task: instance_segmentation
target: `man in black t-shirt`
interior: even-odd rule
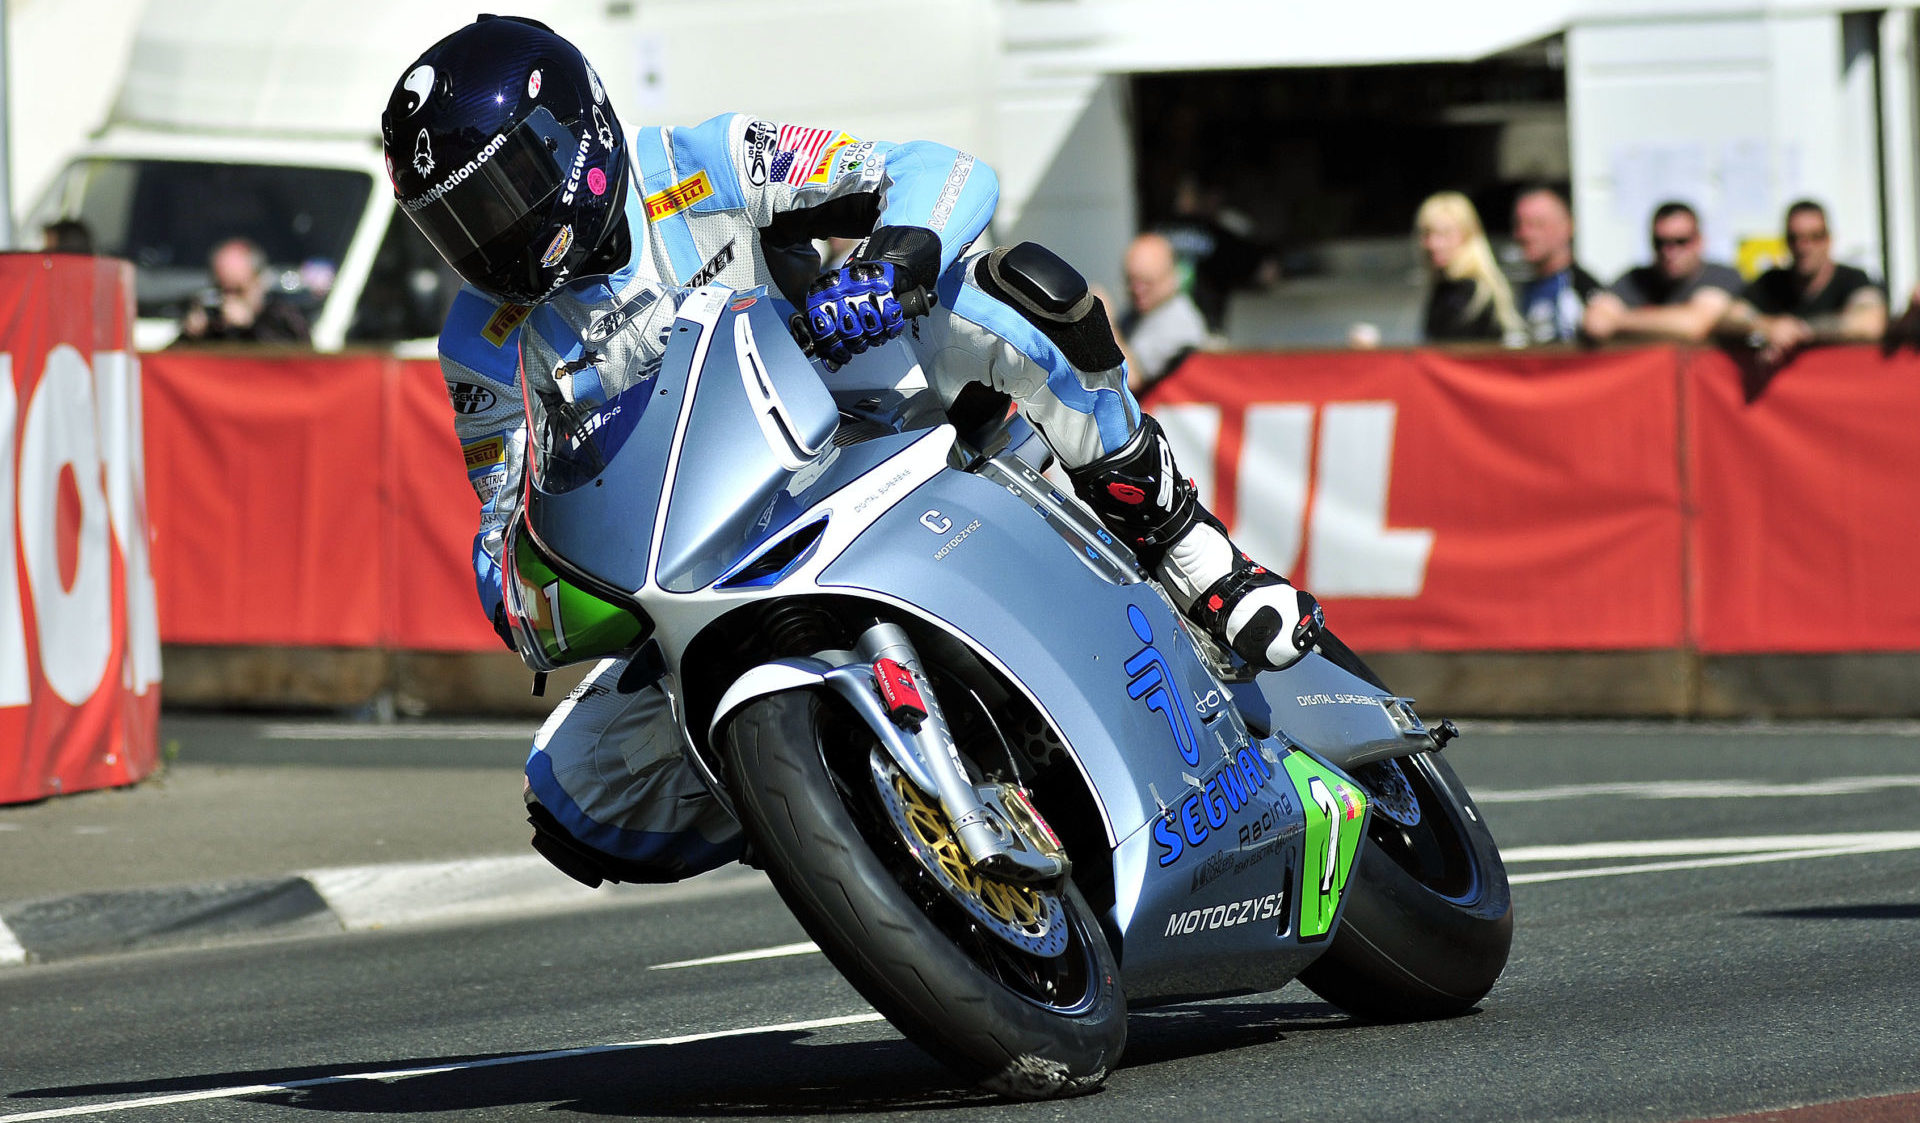
[[[1744,336],[1761,363],[1778,367],[1804,346],[1823,343],[1877,341],[1887,329],[1887,301],[1881,289],[1860,269],[1833,261],[1831,254],[1831,236],[1823,206],[1806,199],[1792,204],[1786,215],[1786,238],[1792,259],[1791,267],[1770,269],[1748,286],[1725,318],[1723,332]]]
[[[1668,202],[1655,209],[1651,226],[1655,263],[1632,269],[1588,300],[1581,330],[1596,343],[1626,337],[1694,342],[1704,341],[1726,313],[1742,284],[1738,273],[1727,265],[1705,262],[1699,219],[1693,208],[1683,202]]]

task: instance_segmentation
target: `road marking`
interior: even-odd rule
[[[485,1068],[564,1059],[642,1048],[679,1045],[756,1034],[818,1030],[883,1020],[877,1012],[844,1016],[535,1053],[514,1055],[425,1067],[363,1072],[266,1084],[244,1085],[37,1111],[0,1116],[0,1123],[25,1123],[30,1120],[64,1118],[174,1104],[245,1097],[267,1093],[356,1082],[402,1079]]]
[[[1815,858],[1920,849],[1920,831],[1880,832],[1631,841],[1521,847],[1501,853],[1506,863],[1676,857],[1676,860],[1509,875],[1511,885],[1683,870],[1713,868]],[[1714,855],[1709,857],[1677,857],[1681,855]]]
[[[408,862],[313,870],[301,872],[347,931],[363,931],[430,921],[630,904],[655,904],[770,889],[763,874],[743,866],[731,866],[674,884],[605,885],[593,890],[566,877],[537,854],[434,862]]]
[[[512,723],[418,723],[393,724],[326,722],[299,722],[295,723],[265,723],[258,727],[258,736],[267,740],[343,740],[347,741],[450,740],[498,740],[531,742],[537,726]]]
[[[0,920],[0,966],[16,966],[26,963],[26,951],[3,920]]]
[[[818,946],[810,941],[695,959],[651,965],[648,970],[665,970],[811,954],[819,952]]]
[[[1646,799],[1768,798],[1842,796],[1905,788],[1920,788],[1920,775],[1885,775],[1879,776],[1833,777],[1810,781],[1780,782],[1733,780],[1678,780],[1560,785],[1527,789],[1493,789],[1475,792],[1474,799],[1482,804],[1536,802],[1613,796]]]

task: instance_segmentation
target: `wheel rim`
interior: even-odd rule
[[[1062,950],[1054,955],[1037,955],[1017,946],[968,908],[915,853],[910,837],[923,829],[950,837],[951,830],[936,804],[912,831],[902,831],[887,805],[892,783],[882,779],[882,767],[898,772],[862,726],[842,726],[837,736],[822,728],[821,746],[841,745],[845,750],[828,750],[826,763],[857,830],[903,890],[949,942],[989,978],[1020,999],[1056,1015],[1075,1016],[1093,1009],[1101,995],[1098,964],[1088,939],[1102,937],[1090,932],[1078,909],[1068,908],[1059,895],[1035,894],[1057,906]],[[1019,915],[1009,902],[998,906]]]
[[[981,876],[960,846],[946,813],[915,786],[891,760],[876,752],[871,758],[876,786],[895,826],[913,857],[950,897],[989,932],[1029,955],[1052,959],[1066,952],[1069,936],[1065,907],[1057,894],[1043,894],[1030,887],[1013,886]]]
[[[1374,798],[1379,813],[1371,818],[1368,833],[1370,843],[1429,891],[1449,901],[1466,904],[1478,898],[1481,884],[1480,872],[1453,803],[1443,796],[1440,782],[1423,755],[1401,759],[1380,761],[1354,768],[1351,775]]]

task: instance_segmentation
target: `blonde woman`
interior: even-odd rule
[[[1430,273],[1431,284],[1424,321],[1424,338],[1430,342],[1474,340],[1496,341],[1523,337],[1524,329],[1507,282],[1501,274],[1475,208],[1465,195],[1447,190],[1426,198],[1416,216],[1416,233]]]

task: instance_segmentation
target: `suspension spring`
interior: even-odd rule
[[[760,618],[760,636],[764,649],[779,657],[804,656],[841,645],[841,628],[833,615],[821,606],[792,601],[782,601],[767,608]]]

